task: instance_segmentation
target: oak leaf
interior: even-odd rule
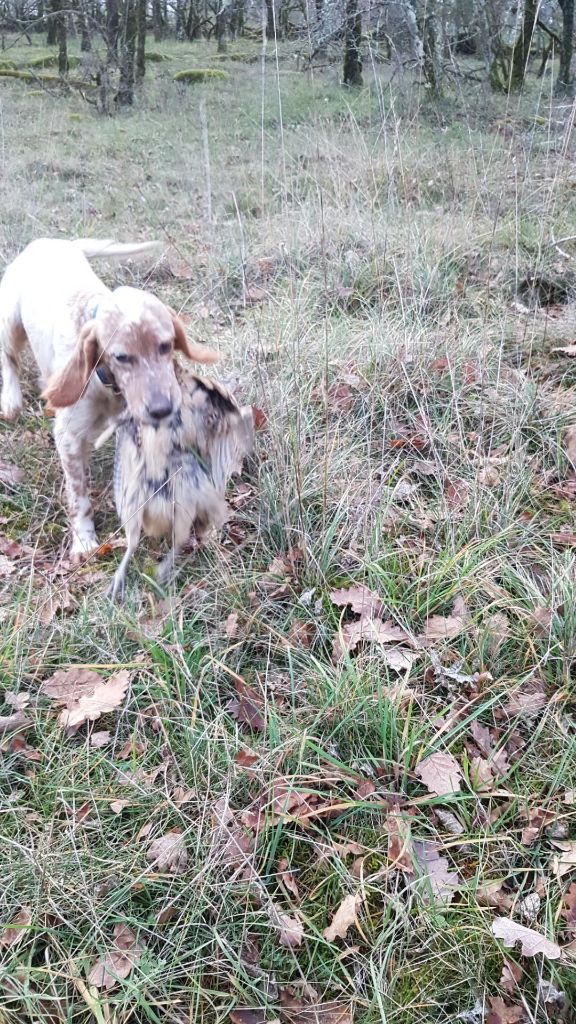
[[[32,912],[30,907],[23,907],[3,929],[0,933],[0,947],[10,947],[20,940],[24,935],[32,920]]]
[[[363,585],[355,585],[349,588],[343,588],[332,590],[329,594],[330,599],[333,604],[339,607],[345,607],[350,606],[353,612],[361,616],[365,616],[369,618],[377,617],[382,614],[384,607],[381,598],[373,591]]]
[[[91,694],[85,693],[75,702],[71,703],[60,713],[59,722],[65,728],[73,728],[86,722],[95,720],[104,714],[117,709],[122,702],[130,683],[130,673],[126,670],[122,669],[113,674],[107,681],[98,683]]]
[[[359,893],[347,895],[336,911],[330,923],[324,930],[323,934],[328,942],[334,942],[337,937],[345,938],[348,931],[353,925],[357,924],[357,917],[358,911],[363,901],[363,896]]]
[[[561,949],[556,943],[551,941],[534,929],[523,926],[509,918],[498,917],[493,921],[492,930],[495,937],[501,939],[506,948],[514,948],[517,942],[521,942],[521,951],[524,956],[534,956],[541,953],[550,959],[559,959],[561,955]]]
[[[143,946],[139,944],[132,930],[125,925],[116,925],[113,932],[114,942],[112,948],[93,965],[87,977],[88,984],[107,991],[113,988],[119,980],[125,979],[140,960],[143,950]]]
[[[449,752],[435,752],[422,760],[415,769],[416,773],[429,791],[436,795],[441,796],[459,791],[462,772],[460,767],[454,757]]]
[[[153,841],[149,846],[146,857],[152,868],[160,872],[168,872],[176,874],[181,874],[185,872],[188,859],[187,849],[184,838],[180,832],[170,832]]]

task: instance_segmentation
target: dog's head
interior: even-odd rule
[[[173,358],[176,349],[193,362],[212,363],[218,360],[218,354],[206,347],[192,344],[187,340],[183,324],[175,312],[149,293],[138,289],[122,287],[103,297],[93,316],[81,329],[76,350],[68,364],[50,380],[42,396],[54,409],[72,406],[82,397],[93,374],[100,368],[100,375],[124,398],[129,415],[143,423],[156,424],[168,418],[181,407],[181,391],[175,374]]]

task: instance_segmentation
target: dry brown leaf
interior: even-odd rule
[[[551,608],[541,605],[535,605],[528,616],[529,620],[532,625],[534,634],[539,637],[546,639],[549,637],[552,623],[553,613]]]
[[[468,503],[469,495],[469,486],[465,480],[458,478],[451,480],[446,477],[443,488],[446,504],[450,511],[455,512],[459,511]]]
[[[567,892],[563,895],[562,902],[562,915],[566,922],[567,931],[572,935],[576,935],[576,883],[572,883]]]
[[[562,877],[570,871],[576,866],[576,841],[570,840],[565,841],[555,840],[553,843],[554,847],[560,852],[552,858],[552,870],[557,876]]]
[[[197,798],[197,792],[193,789],[178,786],[174,788],[171,794],[172,801],[177,808],[179,808]]]
[[[561,949],[556,943],[551,941],[536,930],[521,925],[509,918],[500,917],[495,919],[492,925],[492,930],[495,937],[500,939],[507,948],[513,948],[517,942],[521,942],[521,951],[524,956],[534,956],[541,953],[550,959],[559,959],[561,955]]]
[[[110,802],[109,806],[111,811],[115,814],[120,814],[124,808],[131,805],[131,801],[126,799],[118,799]]]
[[[87,977],[88,985],[108,991],[114,987],[118,981],[126,978],[138,963],[143,952],[143,946],[139,944],[133,932],[125,925],[116,925],[113,932],[114,943],[108,953],[94,964]]]
[[[23,907],[3,929],[0,933],[0,947],[10,947],[20,940],[24,935],[32,920],[32,912],[30,907]]]
[[[71,667],[67,669],[61,669],[56,672],[48,679],[43,682],[40,687],[40,693],[52,698],[57,704],[66,706],[78,700],[83,696],[93,693],[96,686],[104,681],[98,673],[87,669]]]
[[[502,910],[510,910],[512,906],[512,897],[503,891],[503,879],[486,882],[479,885],[476,891],[476,898],[479,904],[485,906],[490,906]]]
[[[286,638],[288,645],[299,647],[310,648],[315,636],[316,630],[313,622],[299,619],[295,619],[291,624]]]
[[[460,791],[460,781],[462,777],[462,772],[458,763],[449,752],[435,752],[424,759],[418,764],[415,770],[418,776],[429,791],[438,796],[454,793]]]
[[[576,546],[576,535],[575,533],[559,531],[550,534],[550,540],[554,543],[560,546],[565,546],[572,547]]]
[[[185,841],[181,833],[174,831],[156,839],[150,845],[147,852],[147,859],[153,869],[162,872],[181,874],[185,872],[188,860],[188,856]]]
[[[228,615],[225,623],[224,630],[225,636],[228,638],[232,638],[238,634],[238,624],[239,618],[238,613],[233,612]]]
[[[263,714],[264,709],[262,695],[256,690],[238,678],[233,682],[237,697],[231,699],[227,704],[227,708],[233,718],[240,723],[247,726],[252,730],[263,731],[266,723]]]
[[[147,744],[145,739],[132,735],[125,742],[116,755],[117,759],[121,761],[130,759],[134,757],[139,758],[147,750]]]
[[[50,592],[46,596],[40,594],[37,604],[37,609],[40,622],[47,627],[59,613],[69,613],[74,609],[76,602],[66,585],[60,583],[57,588],[51,588]]]
[[[19,732],[24,730],[33,724],[30,721],[22,711],[17,711],[9,716],[0,716],[0,735],[9,732]]]
[[[564,445],[567,457],[573,465],[576,465],[576,424],[571,426],[565,431],[564,440]]]
[[[489,997],[490,1012],[486,1017],[486,1024],[520,1024],[528,1019],[525,1015],[524,1007],[520,1004],[512,1005],[507,1004],[502,997],[494,997]]]
[[[494,776],[491,764],[485,759],[481,757],[473,757],[470,762],[470,782],[473,788],[477,792],[485,792],[489,791],[493,788],[494,780]]]
[[[16,570],[16,566],[14,562],[4,555],[0,553],[0,577],[5,577],[13,574]]]
[[[496,466],[489,464],[479,470],[477,477],[478,483],[486,487],[496,487],[501,481],[500,474]]]
[[[111,735],[110,731],[104,730],[101,731],[93,732],[90,737],[90,747],[95,748],[100,748],[105,746],[109,743]]]
[[[279,1012],[280,1020],[286,1024],[352,1024],[353,1020],[352,1005],[340,1003],[334,1000],[319,1004],[316,1000],[305,1003],[302,999],[296,997],[284,988],[281,992],[281,1007]]]
[[[113,674],[107,681],[98,683],[91,694],[85,693],[75,703],[71,703],[60,713],[59,722],[65,728],[73,728],[86,722],[95,720],[104,714],[117,709],[122,702],[130,683],[130,673],[126,670],[122,669]]]
[[[156,915],[155,920],[155,924],[160,926],[168,923],[176,917],[178,913],[176,907],[172,905],[170,905],[160,910]]]
[[[505,959],[504,962],[500,979],[500,987],[506,992],[511,995],[515,992],[522,977],[522,969],[512,961]]]
[[[359,615],[370,619],[381,615],[384,609],[381,598],[373,591],[363,585],[355,585],[349,588],[336,589],[330,592],[329,595],[331,602],[338,607],[345,607],[350,606],[353,612]]]
[[[23,469],[14,465],[14,464],[0,460],[0,484],[7,485],[16,485],[22,483],[26,477]]]
[[[458,635],[466,627],[466,619],[460,616],[451,615],[447,616],[433,615],[426,621],[422,635],[420,639],[425,642],[429,642],[444,639],[451,639]]]
[[[300,946],[303,939],[304,931],[303,926],[299,920],[282,912],[279,912],[276,919],[279,930],[279,939],[280,943],[283,947],[292,949]]]
[[[343,625],[334,638],[332,656],[334,664],[340,661],[345,652],[353,653],[361,642],[373,642],[382,645],[407,640],[408,636],[402,628],[397,626],[389,619],[385,622],[365,617]],[[388,665],[398,671],[408,670],[419,656],[417,652],[409,651],[404,648],[395,648],[391,651],[385,649],[381,655]]]
[[[411,837],[410,823],[408,818],[397,812],[393,812],[386,817],[383,826],[388,835],[388,864],[391,869],[395,868],[403,871],[408,874],[415,874],[414,854]]]
[[[363,897],[361,893],[357,893],[346,896],[336,911],[329,925],[324,929],[323,936],[330,942],[334,942],[337,937],[345,938],[347,933],[350,928],[357,923],[357,917],[359,909],[363,901]]]
[[[17,693],[12,691],[5,691],[4,698],[5,702],[16,711],[22,711],[30,705],[30,694],[24,690]]]
[[[539,836],[543,829],[557,819],[559,813],[549,810],[537,807],[533,807],[528,810],[528,824],[522,829],[521,840],[522,844],[526,846],[532,845]]]
[[[487,618],[485,625],[489,635],[489,647],[490,653],[493,657],[502,645],[510,635],[510,626],[508,618],[504,612],[496,612]]]
[[[246,750],[241,749],[237,751],[235,758],[235,762],[240,768],[250,769],[259,759],[259,755]]]
[[[234,1024],[266,1024],[266,1013],[262,1010],[242,1007],[238,1007],[229,1014],[229,1020]]]
[[[425,887],[419,886],[422,898],[425,903],[430,902],[430,897],[438,903],[450,904],[460,881],[457,871],[451,870],[447,858],[440,855],[438,845],[432,842],[422,842],[418,841],[414,843],[416,861],[420,870],[420,878],[415,883],[421,882],[423,877],[426,881]]]
[[[285,889],[293,895],[297,902],[300,902],[300,896],[296,880],[293,872],[289,869],[289,865],[286,858],[282,858],[278,864],[278,869],[282,883]]]

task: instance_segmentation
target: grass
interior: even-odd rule
[[[1,1023],[225,1021],[236,1006],[257,1007],[272,1021],[288,991],[352,1006],[357,1024],[481,1020],[499,994],[533,1021],[556,1019],[542,995],[547,980],[564,993],[566,1021],[576,998],[573,951],[554,962],[506,951],[523,972],[512,995],[501,987],[504,951],[490,933],[494,914],[509,915],[568,946],[573,938],[560,911],[574,872],[558,877],[552,867],[556,839],[576,840],[576,823],[565,794],[576,789],[574,553],[550,537],[576,528],[564,432],[573,421],[574,370],[553,348],[574,338],[573,256],[575,212],[571,111],[551,100],[549,80],[531,81],[522,97],[509,101],[459,87],[439,110],[410,81],[389,81],[379,65],[361,93],[342,92],[335,68],[304,76],[287,47],[264,67],[232,58],[259,49],[243,40],[218,62],[230,79],[182,90],[171,82],[178,66],[208,65],[216,47],[162,43],[169,61],[151,65],[134,112],[101,119],[79,96],[29,95],[21,83],[3,79],[0,149],[1,252],[6,263],[33,237],[85,235],[164,239],[168,256],[154,267],[101,268],[106,281],[145,284],[188,316],[190,335],[222,349],[222,376],[267,415],[255,458],[233,495],[234,525],[184,569],[166,600],[150,580],[152,547],[135,558],[127,607],[113,611],[102,598],[117,553],[72,574],[58,559],[66,537],[58,464],[29,368],[26,415],[18,426],[0,425],[4,459],[25,468],[23,483],[7,487],[0,508],[3,536],[36,549],[35,565],[18,557],[0,592],[2,686],[29,694],[27,749],[7,738],[1,757],[3,925],[29,906],[30,922],[17,943],[0,947]],[[368,643],[335,667],[330,652],[342,616],[328,596],[332,588],[363,583],[379,594],[389,616],[412,636],[463,598],[470,617],[463,633],[425,650],[405,679],[387,667],[382,650]],[[38,685],[54,671],[68,665],[131,670],[133,684],[121,710],[68,738]],[[409,875],[390,866],[385,819],[397,806],[414,839],[436,841],[459,883],[451,904],[423,897]],[[132,929],[145,950],[135,969],[109,992],[87,986],[86,975],[120,923]],[[226,805],[238,821],[260,796],[269,811],[244,864],[227,866],[220,818]],[[478,793],[470,779],[474,727],[480,724],[507,753],[507,768],[487,794]],[[451,751],[463,769],[461,791],[441,798],[428,792],[414,770],[433,751]],[[280,779],[337,806],[329,816],[275,815],[271,787]],[[150,870],[148,844],[173,829],[182,830],[189,858],[184,874]],[[549,309],[526,306],[521,283],[535,274],[567,282],[565,303]],[[116,530],[110,495],[110,451],[96,460],[94,484],[100,534]],[[332,943],[322,933],[345,896],[362,893],[359,927]],[[250,730],[230,714],[238,677],[259,693],[262,728]],[[297,949],[282,947],[273,907],[300,920],[305,937]],[[531,806],[551,811],[555,821],[528,847],[521,835]],[[546,698],[536,713],[506,711],[511,698],[537,686]],[[296,545],[303,551],[286,581],[269,574],[270,563]],[[489,906],[481,889],[501,882],[506,909]],[[523,916],[523,900],[536,892],[541,900],[533,921]],[[282,882],[283,857],[296,878],[299,897]],[[108,745],[94,749],[88,735],[109,729]],[[6,51],[18,63],[30,60],[27,46]],[[366,848],[361,872],[350,842]],[[533,618],[541,606],[551,612],[543,628]],[[239,618],[234,636],[224,628],[231,613]]]

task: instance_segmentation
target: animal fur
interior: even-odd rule
[[[171,537],[172,549],[158,567],[157,578],[163,583],[171,576],[179,552],[188,542],[193,532],[200,542],[214,529],[221,529],[227,517],[227,507],[223,497],[230,476],[240,471],[243,458],[251,450],[253,428],[251,407],[240,409],[231,394],[218,383],[197,376],[177,365],[176,374],[182,395],[180,410],[171,420],[154,426],[124,415],[117,426],[114,474],[114,492],[117,511],[126,533],[127,550],[116,572],[110,591],[112,599],[123,599],[127,566],[138,545],[141,533],[154,537]]]

